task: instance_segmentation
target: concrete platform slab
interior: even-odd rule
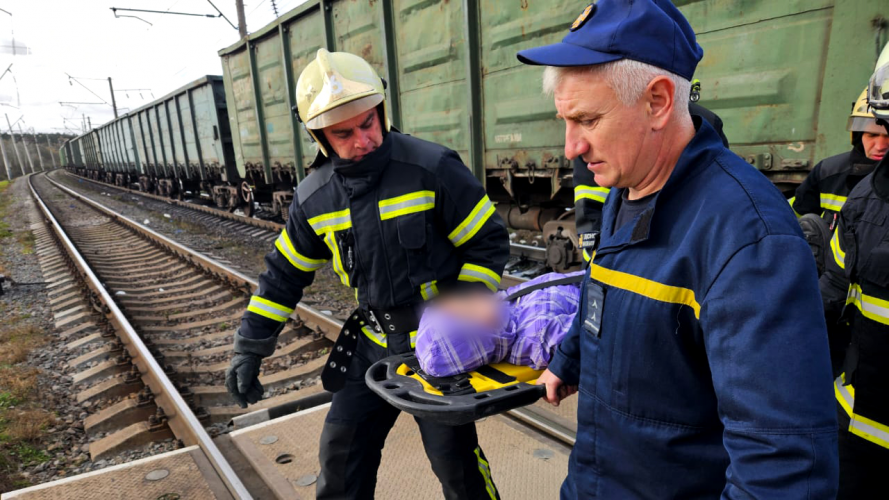
[[[194,446],[132,462],[3,494],[1,500],[76,500],[87,499],[120,500],[170,498],[193,499],[214,499],[227,500],[232,498],[206,458],[198,447]]]
[[[319,473],[318,442],[324,419],[329,408],[328,404],[230,433],[234,442],[279,498],[314,498],[315,483],[303,486]],[[477,423],[480,443],[490,463],[494,480],[503,499],[558,499],[561,482],[567,474],[569,450],[566,446],[523,428],[505,417],[496,416]],[[385,499],[436,500],[442,497],[441,487],[433,473],[425,454],[417,425],[409,415],[402,413],[387,440],[378,477],[376,497]]]

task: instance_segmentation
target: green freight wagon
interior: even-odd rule
[[[213,198],[220,207],[229,208],[241,205],[239,182],[234,165],[222,80],[220,76],[204,76],[130,113],[116,141],[120,149],[131,150],[137,167],[139,185],[142,190],[170,197],[182,198],[187,191],[198,195],[202,192]]]
[[[521,65],[514,56],[518,50],[559,41],[588,2],[575,0],[311,0],[235,44],[220,51],[238,172],[265,200],[270,196],[278,210],[286,210],[294,184],[304,177],[316,149],[291,112],[295,80],[320,47],[364,56],[387,81],[392,123],[408,134],[444,144],[458,152],[514,226],[554,233],[560,226],[573,236],[572,223],[564,211],[573,206],[572,172],[563,152],[564,128],[556,119],[553,101],[541,94],[541,68]],[[705,54],[695,76],[702,81],[701,103],[721,115],[732,149],[786,192],[791,192],[818,160],[850,148],[845,123],[851,104],[865,85],[880,46],[886,41],[889,4],[884,0],[676,0],[696,31]]]

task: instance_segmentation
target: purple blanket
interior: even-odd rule
[[[421,319],[416,340],[416,354],[422,370],[433,376],[442,377],[465,373],[488,364],[502,362],[542,369],[547,366],[555,349],[568,331],[579,308],[580,294],[579,284],[562,285],[546,287],[509,302],[504,300],[507,296],[528,286],[584,273],[581,271],[567,275],[554,273],[544,275],[497,294],[501,300],[499,312],[500,324],[496,329],[448,314],[432,306],[426,309]]]

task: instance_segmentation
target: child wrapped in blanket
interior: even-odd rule
[[[546,368],[555,350],[568,331],[579,308],[580,298],[580,283],[573,283],[548,286],[507,301],[509,296],[528,287],[582,274],[583,270],[569,275],[553,273],[547,274],[493,295],[480,293],[458,294],[440,297],[422,313],[416,341],[416,355],[421,368],[431,376],[445,377],[468,372],[488,364],[502,362],[542,369]]]

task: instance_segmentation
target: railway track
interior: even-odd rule
[[[90,293],[93,308],[101,311],[108,320],[108,333],[118,338],[90,347],[90,366],[74,375],[79,402],[94,401],[108,403],[84,422],[85,433],[100,432],[105,436],[89,445],[93,460],[173,435],[186,446],[199,445],[235,497],[243,497],[246,491],[215,448],[205,427],[228,421],[247,411],[232,405],[223,385],[231,340],[255,282],[238,273],[109,210],[44,177],[30,178],[33,196]],[[271,396],[262,403],[267,406],[286,404],[322,393],[317,378],[324,360],[321,356],[339,330],[338,322],[303,305],[279,338],[279,350],[264,363],[262,380]]]
[[[246,411],[232,404],[222,384],[230,353],[232,336],[256,282],[232,269],[147,228],[62,185],[42,174],[30,178],[32,193],[64,252],[87,289],[92,310],[101,312],[103,333],[99,342],[80,342],[83,354],[74,365],[83,368],[74,376],[79,400],[103,401],[84,423],[85,433],[100,432],[102,437],[90,443],[90,453],[94,460],[128,448],[172,436],[188,449],[196,447],[203,453],[233,498],[250,498],[248,491],[213,442],[220,425],[232,420],[249,422],[252,415],[265,414],[265,420],[329,401],[330,395],[322,390],[317,380],[327,351],[341,328],[341,321],[300,304],[280,337],[276,354],[265,360],[261,380],[267,391],[266,398]],[[555,411],[540,403],[509,412],[509,418],[536,432],[569,445],[574,443],[574,427],[570,404]]]
[[[127,193],[133,196],[147,198],[168,204],[172,215],[186,215],[217,224],[222,228],[232,231],[247,238],[260,239],[272,243],[284,227],[282,223],[255,217],[249,217],[196,202],[180,200],[105,183],[83,177],[76,176],[61,170],[61,174],[90,183],[103,189],[109,189]],[[512,243],[510,247],[510,257],[502,283],[505,287],[513,286],[533,277],[546,272],[546,249],[542,247]]]

